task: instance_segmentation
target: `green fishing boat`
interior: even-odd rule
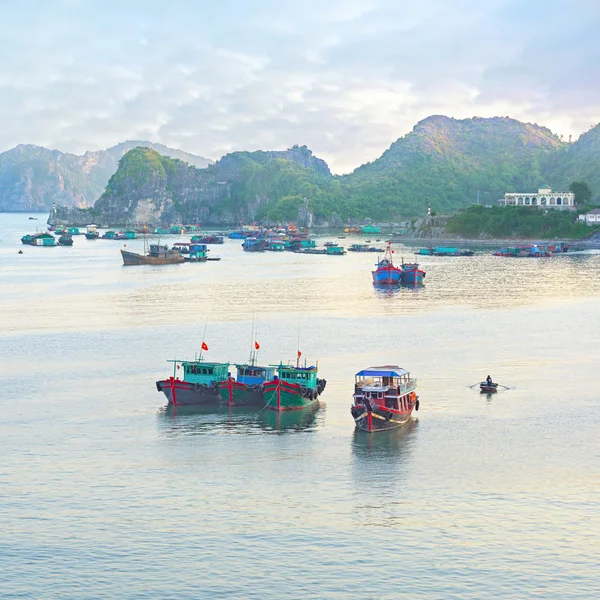
[[[264,396],[266,408],[279,411],[296,410],[308,407],[318,402],[318,398],[325,388],[327,382],[323,379],[318,379],[318,366],[299,366],[299,360],[296,365],[275,365],[277,370],[277,378],[264,383]]]

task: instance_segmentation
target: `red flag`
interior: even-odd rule
[[[300,350],[298,350],[297,355],[298,358],[300,358],[302,354]]]
[[[258,350],[259,350],[260,346],[258,342],[256,340],[255,343],[255,349]]]
[[[177,369],[180,369],[180,365],[177,365]]]
[[[207,351],[209,350],[207,349],[209,349],[207,344],[203,341],[201,346],[202,350]]]

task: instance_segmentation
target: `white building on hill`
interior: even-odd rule
[[[573,192],[553,192],[549,187],[539,188],[537,193],[506,193],[503,199],[498,200],[499,203],[506,206],[512,205],[525,206],[534,206],[545,209],[570,210],[575,210],[575,196]]]
[[[579,215],[579,220],[583,221],[590,226],[595,225],[600,225],[600,207],[592,210],[587,213]]]

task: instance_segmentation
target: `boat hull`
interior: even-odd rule
[[[407,285],[416,285],[423,284],[425,276],[425,272],[419,269],[407,269],[402,271],[401,278],[401,283]]]
[[[380,406],[352,406],[352,415],[355,421],[355,425],[357,430],[365,431],[370,433],[395,429],[402,427],[411,419],[412,413],[418,400],[413,403],[408,404],[408,409],[404,411],[400,411]]]
[[[373,279],[373,283],[377,285],[399,285],[402,280],[402,270],[395,267],[392,266],[388,267],[379,268],[372,272]]]
[[[164,380],[160,380],[155,383],[158,391],[164,393],[170,405],[208,405],[217,406],[223,403],[219,390],[218,384],[211,386],[186,382],[178,379],[171,378]]]
[[[480,387],[480,392],[483,393],[496,393],[497,391],[497,384],[493,385],[485,385],[481,384]]]
[[[263,407],[265,404],[263,385],[260,384],[252,386],[231,379],[219,383],[219,394],[222,402],[231,406],[254,406]]]
[[[140,265],[153,265],[176,264],[184,262],[184,257],[180,255],[172,257],[156,257],[143,255],[123,250],[121,250],[123,261],[125,266]]]
[[[283,411],[298,410],[303,409],[318,403],[319,391],[315,388],[308,388],[295,384],[291,384],[278,379],[264,383],[264,397],[265,407],[271,410]]]

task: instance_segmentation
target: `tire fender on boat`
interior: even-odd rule
[[[194,390],[195,392],[199,392],[203,390],[204,387],[203,384],[196,382],[194,385]]]
[[[415,410],[418,411],[419,409],[420,403],[418,397],[415,404]]]

